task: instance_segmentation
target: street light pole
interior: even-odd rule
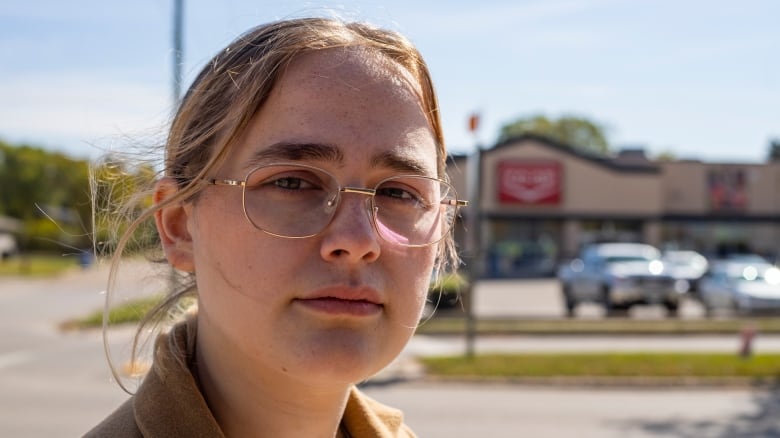
[[[175,115],[177,113],[181,98],[182,73],[183,63],[183,12],[184,0],[174,0],[173,7],[173,23],[172,32],[173,54],[173,61],[172,96],[173,100],[171,113]],[[178,282],[178,275],[176,269],[170,264],[169,281],[169,287],[171,291],[176,290]]]
[[[180,101],[182,78],[183,56],[183,0],[174,0],[173,21],[173,31],[172,35],[173,41],[173,96],[174,106],[178,106]]]
[[[474,309],[475,286],[481,276],[481,206],[480,197],[482,184],[481,182],[482,152],[477,133],[479,125],[479,115],[475,114],[469,118],[469,129],[475,137],[475,151],[468,157],[466,178],[467,184],[467,197],[470,207],[467,211],[466,218],[466,253],[468,257],[466,268],[468,275],[468,283],[465,306],[466,316],[466,328],[465,332],[466,342],[466,358],[473,358],[475,354],[476,330],[476,317]]]

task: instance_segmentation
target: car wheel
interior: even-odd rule
[[[678,316],[679,312],[679,303],[676,301],[668,301],[664,303],[664,307],[666,308],[668,316],[673,317],[674,317]]]
[[[602,290],[601,302],[605,310],[605,316],[610,317],[616,316],[618,312],[617,313],[618,308],[612,300],[611,296],[611,292],[609,286],[604,286]]]
[[[564,284],[562,287],[562,292],[564,301],[566,316],[570,318],[575,316],[575,311],[577,303],[573,296],[569,285]]]

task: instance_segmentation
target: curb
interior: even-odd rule
[[[535,387],[544,387],[606,389],[674,389],[687,388],[691,389],[724,388],[780,388],[780,378],[759,379],[746,377],[672,377],[668,378],[660,377],[608,377],[596,376],[574,377],[565,376],[543,377],[484,377],[427,375],[417,380],[435,384],[476,383],[490,385],[513,385]]]
[[[374,376],[358,386],[384,386],[409,382],[417,382],[429,384],[456,384],[460,383],[494,385],[513,385],[533,387],[584,388],[598,389],[603,388],[649,389],[710,388],[758,388],[773,389],[780,388],[780,376],[770,377],[742,377],[738,376],[722,377],[691,376],[673,377],[647,376],[561,376],[539,377],[509,376],[489,377],[467,376],[446,376],[427,373],[424,365],[415,358],[407,356],[399,358]]]

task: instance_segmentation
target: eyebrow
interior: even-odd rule
[[[330,144],[279,142],[257,151],[249,159],[246,166],[250,168],[277,161],[322,161],[343,164],[345,160],[345,155],[339,147]],[[430,175],[430,170],[421,162],[413,158],[390,151],[386,151],[372,157],[369,165],[373,168],[388,168],[405,174]]]
[[[371,167],[385,167],[404,173],[408,173],[420,175],[427,175],[431,172],[424,164],[417,160],[406,156],[400,155],[391,151],[387,151],[377,155],[372,158],[371,163]]]
[[[282,142],[273,144],[254,153],[250,158],[247,165],[251,167],[260,165],[275,161],[304,161],[308,160],[325,161],[340,163],[344,162],[344,156],[340,149],[333,145],[313,143],[297,143]]]

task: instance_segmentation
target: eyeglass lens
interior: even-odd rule
[[[270,165],[253,170],[248,176],[244,190],[244,208],[247,218],[258,228],[272,234],[285,237],[308,237],[322,232],[332,220],[341,197],[350,195],[341,192],[339,184],[333,176],[323,170],[303,165]],[[370,202],[373,218],[377,231],[384,240],[401,245],[409,246],[426,245],[439,240],[450,230],[457,208],[441,201],[454,198],[454,192],[449,185],[436,179],[418,176],[399,176],[384,180],[378,184]]]

